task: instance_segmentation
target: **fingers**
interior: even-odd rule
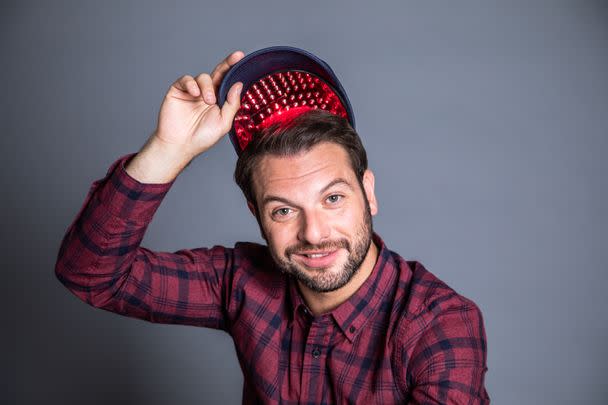
[[[181,91],[185,92],[194,98],[202,97],[205,103],[211,105],[216,104],[217,100],[216,94],[219,89],[219,86],[226,72],[235,64],[244,57],[243,51],[235,51],[230,54],[221,62],[217,65],[211,74],[203,73],[194,78],[189,75],[185,75],[176,81],[172,86]],[[238,98],[240,95],[240,89],[236,102],[240,104]],[[227,108],[230,112],[231,105]]]
[[[196,77],[196,82],[202,93],[203,99],[205,103],[211,105],[216,103],[216,96],[211,77],[208,73],[202,73]]]
[[[226,101],[221,109],[222,120],[227,129],[231,128],[233,119],[240,107],[240,97],[242,89],[242,83],[237,81],[230,89],[227,96]]]
[[[235,64],[244,57],[244,53],[240,50],[231,53],[221,62],[214,69],[211,74],[212,81],[214,86],[216,90],[218,89],[222,79],[226,72]]]
[[[188,75],[184,75],[175,82],[174,82],[172,86],[179,90],[183,91],[189,94],[194,97],[198,97],[200,94],[200,90],[198,85],[192,76]]]

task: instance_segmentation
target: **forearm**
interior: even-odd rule
[[[65,234],[58,256],[55,271],[57,276],[66,287],[81,299],[95,306],[100,306],[112,296],[130,269],[132,263],[135,259],[147,227],[164,196],[170,188],[170,184],[147,185],[141,184],[126,174],[123,167],[129,157],[124,157],[113,164],[106,177],[94,182],[78,215]]]

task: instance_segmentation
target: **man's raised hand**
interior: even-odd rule
[[[188,75],[183,76],[174,82],[168,90],[160,109],[157,128],[153,136],[165,143],[173,145],[181,145],[186,153],[194,157],[213,146],[220,138],[230,130],[234,117],[240,106],[240,94],[242,87],[241,83],[234,84],[229,90],[226,101],[221,109],[217,104],[217,94],[221,80],[230,67],[239,61],[245,55],[240,51],[236,51],[227,56],[223,61],[218,64],[211,74],[203,73],[195,77]]]
[[[143,183],[165,183],[174,180],[193,158],[207,150],[217,143],[222,136],[229,132],[235,115],[240,107],[240,95],[243,83],[235,83],[229,90],[226,101],[221,108],[217,105],[217,93],[222,79],[231,66],[244,57],[243,51],[234,51],[215,67],[211,74],[203,73],[196,76],[184,75],[173,83],[165,96],[159,112],[157,128],[142,149],[129,163],[125,168],[130,176]]]

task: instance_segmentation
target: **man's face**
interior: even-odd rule
[[[371,216],[376,214],[377,208],[374,192],[374,178],[370,170],[366,171],[363,180],[363,190],[352,168],[346,151],[339,145],[332,143],[320,143],[307,152],[289,157],[265,156],[258,162],[254,184],[259,211],[258,218],[262,231],[274,260],[283,271],[294,276],[309,289],[316,292],[327,292],[336,290],[346,285],[357,271],[366,257],[370,247],[372,232]]]

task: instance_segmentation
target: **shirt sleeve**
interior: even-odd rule
[[[130,154],[119,159],[112,164],[105,177],[93,183],[80,211],[64,236],[57,258],[55,273],[60,282],[77,297],[95,307],[123,315],[157,323],[185,324],[226,330],[224,310],[227,306],[227,298],[224,288],[231,273],[233,249],[221,247],[180,250],[173,253],[152,251],[140,246],[148,225],[173,183],[157,184],[142,184],[127,174],[124,167],[135,154]]]
[[[433,314],[431,318],[423,316],[417,320],[418,326],[425,325],[412,352],[404,355],[409,358],[411,367],[408,373],[410,404],[464,404],[483,405],[491,403],[484,384],[487,357],[486,338],[481,311],[473,302],[462,297],[438,303],[427,315]]]

